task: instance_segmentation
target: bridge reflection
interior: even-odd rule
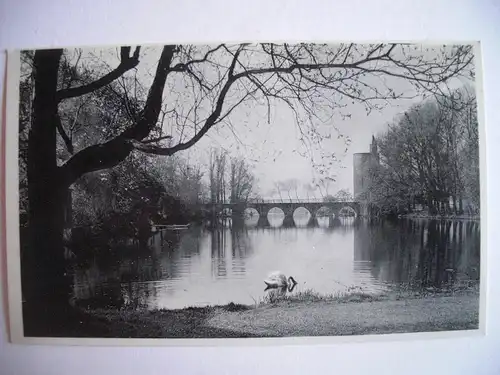
[[[266,216],[261,215],[243,216],[238,216],[218,218],[214,218],[206,225],[212,228],[222,227],[229,228],[266,229],[295,228],[322,228],[326,229],[341,226],[348,226],[353,225],[361,219],[353,216],[349,217],[343,217],[325,216],[315,217],[310,214],[289,216],[274,214],[270,214]]]

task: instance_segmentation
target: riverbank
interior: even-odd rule
[[[177,310],[158,310],[154,311],[98,309],[87,311],[89,319],[80,320],[80,324],[64,334],[76,337],[162,338],[234,338],[257,337],[314,336],[351,335],[478,329],[479,311],[479,290],[465,290],[456,292],[439,294],[435,293],[406,295],[396,294],[376,296],[355,292],[340,296],[322,296],[309,291],[274,301],[265,300],[253,306],[230,304],[224,306],[194,307]]]

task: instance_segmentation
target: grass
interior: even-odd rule
[[[281,296],[277,294],[271,293],[262,298],[256,303],[256,307],[264,306],[269,304],[272,305],[285,302],[287,303],[304,302],[310,303],[322,301],[328,301],[341,303],[373,301],[382,297],[369,293],[363,292],[361,288],[352,287],[344,292],[340,292],[321,294],[311,289],[307,289],[293,294]]]
[[[310,288],[293,294],[283,295],[276,293],[270,293],[256,302],[254,307],[260,307],[266,305],[275,305],[281,303],[290,303],[303,302],[310,303],[324,301],[340,303],[345,303],[368,302],[393,300],[410,299],[437,296],[451,296],[461,294],[479,293],[479,282],[475,280],[464,280],[450,285],[445,285],[440,288],[429,287],[423,288],[419,285],[403,284],[384,293],[375,294],[366,292],[362,287],[356,286],[347,287],[345,291],[338,291],[334,293],[319,293]]]
[[[473,306],[479,295],[479,283],[468,282],[453,288],[415,290],[410,287],[402,287],[395,291],[376,295],[367,293],[358,287],[348,287],[345,291],[328,294],[321,294],[309,289],[292,294],[271,293],[250,305],[231,303],[221,306],[191,307],[173,310],[164,309],[152,310],[129,308],[116,309],[110,308],[91,308],[79,309],[70,320],[67,314],[44,324],[40,321],[38,312],[30,318],[26,316],[34,328],[28,329],[26,336],[77,337],[162,338],[230,338],[305,335],[333,335],[422,331],[432,331],[454,329],[473,329],[477,324]],[[411,317],[405,304],[416,305],[416,312]],[[460,310],[462,301],[469,310],[462,319]],[[396,323],[387,321],[387,315],[391,315],[400,320]],[[431,313],[427,312],[429,306],[440,311]],[[450,315],[450,320],[443,321],[442,315]],[[360,315],[366,314],[366,320],[360,322]],[[421,321],[429,313],[432,319]],[[358,304],[363,304],[361,311]]]

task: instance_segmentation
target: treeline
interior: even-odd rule
[[[74,184],[72,190],[73,226],[104,224],[122,229],[130,222],[136,226],[138,220],[146,220],[164,224],[185,223],[200,216],[199,204],[203,199],[204,190],[203,173],[200,167],[193,167],[181,158],[170,158],[162,160],[156,160],[140,154],[133,154],[128,159],[114,168],[87,174]]]
[[[256,178],[253,173],[251,165],[242,157],[230,157],[226,151],[212,150],[210,154],[209,163],[209,181],[210,203],[239,203],[246,202],[251,199],[255,199],[256,195]]]
[[[352,202],[354,199],[351,193],[346,189],[341,189],[334,195],[327,195],[322,199],[326,202]]]
[[[478,215],[480,210],[479,147],[479,135],[475,95],[465,88],[457,90],[450,97],[429,100],[413,106],[389,126],[389,130],[378,139],[380,164],[375,163],[370,169],[370,184],[365,197],[384,214],[404,214],[413,212],[418,208],[426,210],[429,215]]]

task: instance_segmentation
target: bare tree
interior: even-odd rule
[[[286,191],[289,200],[292,201],[293,199],[291,193],[294,189],[297,195],[298,181],[294,179],[287,179],[289,180],[280,181],[275,185],[278,187],[278,191],[280,194],[280,198],[281,196],[281,191]]]
[[[212,149],[210,153],[209,167],[210,183],[210,194],[212,203],[221,203],[225,202],[226,198],[226,192],[227,186],[226,179],[227,169],[226,171],[227,161],[227,152],[219,152],[218,150]]]
[[[230,180],[229,184],[230,196],[230,203],[247,202],[249,198],[253,191],[255,182],[255,177],[250,169],[250,167],[247,163],[244,158],[231,158],[230,163]]]
[[[324,198],[330,195],[329,190],[331,183],[335,181],[332,177],[325,177],[318,179],[315,185],[316,188],[319,189],[321,196]]]
[[[316,199],[316,191],[317,189],[315,185],[310,183],[306,183],[303,185],[303,189],[306,193],[307,200],[308,199]],[[311,196],[312,194],[312,198]]]
[[[275,182],[274,185],[274,193],[275,191],[278,195],[280,200],[283,202],[282,190],[283,190],[282,182]]]
[[[298,200],[300,199],[298,194],[298,190],[300,182],[296,179],[294,178],[289,180],[289,184],[291,188],[291,190],[293,190],[295,194],[295,198]]]

